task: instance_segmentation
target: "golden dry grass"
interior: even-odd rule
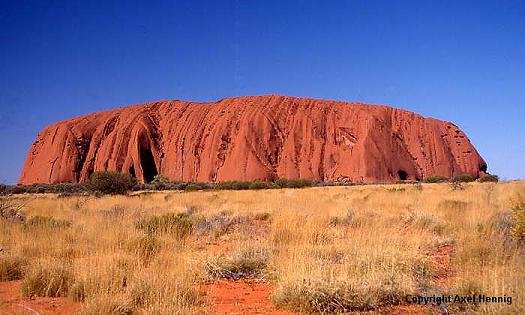
[[[525,313],[525,254],[513,232],[511,208],[525,196],[525,182],[504,183],[470,183],[462,190],[453,190],[449,184],[391,185],[236,191],[158,192],[96,198],[84,196],[28,195],[5,197],[25,204],[24,210],[33,224],[24,224],[0,219],[0,274],[5,274],[5,279],[20,277],[26,294],[66,296],[74,301],[81,301],[83,314],[120,313],[143,311],[154,314],[207,312],[211,309],[199,289],[199,284],[221,277],[250,277],[274,283],[273,302],[282,308],[305,312],[376,311],[391,305],[406,303],[405,296],[411,294],[458,294],[477,293],[512,296],[513,304],[486,304],[469,307],[450,305],[449,311],[500,314]],[[172,223],[177,213],[185,213],[192,220],[190,232],[180,230],[181,222]],[[436,255],[445,247],[450,249],[451,262],[441,270]],[[141,224],[175,225],[151,229]]]

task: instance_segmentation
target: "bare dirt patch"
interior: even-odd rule
[[[77,312],[80,308],[80,303],[76,303],[71,301],[66,298],[34,297],[22,297],[20,289],[20,281],[11,281],[7,282],[0,282],[0,314],[72,314]]]
[[[270,299],[270,294],[273,288],[270,283],[253,281],[245,281],[241,280],[237,281],[219,280],[212,283],[202,285],[201,290],[206,293],[208,303],[212,305],[213,311],[217,314],[270,314],[279,315],[296,314],[288,311],[278,309],[272,303]]]
[[[435,267],[437,274],[436,283],[443,289],[450,285],[453,279],[453,276],[455,272],[454,267],[452,261],[452,257],[454,253],[454,249],[452,245],[443,245],[438,247],[433,256],[434,260]]]

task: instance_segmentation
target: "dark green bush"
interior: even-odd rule
[[[112,172],[106,171],[101,172],[96,172],[92,174],[89,181],[86,186],[90,192],[98,192],[106,194],[123,194],[129,191],[134,187],[136,183],[136,179],[129,174],[125,173]]]
[[[4,195],[8,194],[9,186],[8,186],[4,184],[0,184],[0,195]]]
[[[497,175],[487,174],[478,179],[478,182],[497,182],[499,181],[499,177]]]
[[[81,193],[86,191],[86,188],[84,184],[78,183],[59,183],[61,184],[57,184],[49,185],[51,189],[52,190],[48,192],[59,193],[67,193],[72,194]]]
[[[136,228],[143,231],[148,234],[167,233],[175,235],[178,239],[182,239],[191,234],[193,230],[193,222],[188,214],[184,213],[169,213],[161,215],[145,218],[141,220],[136,223]]]
[[[460,174],[453,177],[452,181],[455,182],[465,183],[469,182],[473,182],[475,179],[471,174],[465,173],[464,174]]]
[[[9,192],[11,194],[20,194],[27,193],[28,191],[27,187],[22,185],[15,185],[10,187]]]
[[[84,184],[76,183],[68,183],[46,184],[40,184],[36,184],[26,185],[16,185],[12,186],[4,185],[0,189],[0,195],[30,193],[34,194],[47,193],[56,193],[73,194],[85,192],[86,188]]]
[[[166,177],[160,174],[157,174],[151,182],[155,190],[165,190],[169,189],[170,183],[169,179]]]
[[[276,179],[275,183],[278,187],[283,188],[298,188],[311,187],[317,185],[314,181],[306,179],[288,179],[282,178],[277,180]]]
[[[249,187],[248,189],[254,190],[263,189],[267,189],[278,188],[277,184],[276,184],[272,182],[256,181],[249,183]]]
[[[202,183],[188,183],[183,186],[185,191],[195,191],[208,189],[213,187],[213,186],[208,184]]]
[[[241,181],[224,181],[226,182],[221,182],[216,184],[214,188],[220,190],[244,190],[249,189],[250,183],[251,182]]]
[[[424,182],[427,183],[441,183],[449,181],[450,180],[446,177],[442,176],[430,176],[425,178],[424,177]]]

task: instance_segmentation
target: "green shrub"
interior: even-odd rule
[[[310,187],[315,186],[316,183],[314,181],[306,179],[288,179],[283,178],[276,180],[275,183],[278,187],[283,188],[299,188]]]
[[[473,182],[475,179],[472,175],[467,173],[462,173],[464,174],[461,174],[454,176],[452,180],[453,182],[457,182],[464,183]]]
[[[169,213],[157,216],[153,216],[148,218],[143,219],[136,223],[136,228],[143,231],[148,234],[167,233],[172,234],[179,239],[183,239],[192,233],[193,227],[193,222],[188,214],[184,213]]]
[[[254,181],[249,184],[249,189],[253,190],[266,189],[270,189],[278,187],[275,183],[270,182],[258,181]]]
[[[22,280],[21,289],[23,295],[28,297],[35,296],[41,296],[54,297],[67,296],[68,291],[70,286],[73,281],[73,275],[70,267],[61,265],[57,265],[50,262],[45,264],[41,263],[38,264],[31,269],[26,274]]]
[[[42,216],[38,215],[28,219],[25,223],[24,221],[24,227],[28,228],[32,227],[47,228],[66,228],[70,226],[71,222],[66,220],[58,219],[56,219],[50,216]]]
[[[15,186],[11,186],[8,191],[9,194],[22,194],[27,193],[27,187],[22,185],[13,185]]]
[[[9,186],[8,186],[4,184],[0,184],[0,196],[5,195],[7,195],[9,190]]]
[[[0,281],[7,281],[18,280],[22,278],[23,274],[23,270],[27,263],[25,259],[18,257],[10,255],[0,255]]]
[[[85,185],[80,183],[68,183],[46,184],[36,183],[38,184],[24,185],[16,185],[12,186],[4,185],[0,189],[0,195],[17,194],[29,193],[33,194],[50,193],[57,193],[72,194],[81,193],[86,191]]]
[[[136,179],[129,174],[125,173],[112,172],[106,171],[101,172],[96,172],[92,174],[89,181],[86,185],[89,191],[94,192],[98,192],[106,194],[123,194],[129,191],[133,188],[136,183]]]
[[[207,188],[208,188],[207,185],[200,183],[187,183],[189,184],[185,185],[184,190],[189,192],[194,191],[203,190]]]
[[[169,188],[170,184],[170,182],[168,178],[160,174],[157,174],[151,182],[152,185],[155,190],[165,190]]]
[[[216,184],[214,188],[218,190],[244,190],[249,189],[250,183],[245,181],[224,181],[226,182],[221,182]]]
[[[424,182],[427,183],[441,183],[449,181],[449,179],[447,177],[443,176],[430,176],[425,178],[424,177]]]
[[[499,177],[497,175],[487,174],[478,179],[478,182],[497,182],[499,181]]]

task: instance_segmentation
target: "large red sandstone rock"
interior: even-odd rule
[[[395,181],[401,179],[420,179],[433,175],[452,176],[459,173],[469,173],[476,177],[486,170],[486,164],[463,132],[453,124],[385,106],[373,106],[364,104],[270,95],[230,98],[211,103],[198,103],[178,101],[161,101],[90,114],[57,123],[44,129],[31,146],[19,182],[23,184],[38,183],[79,182],[87,180],[92,172],[103,170],[129,172],[146,181],[150,180],[159,172],[172,180],[212,182],[231,180],[272,180],[278,178],[305,178],[327,181],[350,180],[354,182]]]

